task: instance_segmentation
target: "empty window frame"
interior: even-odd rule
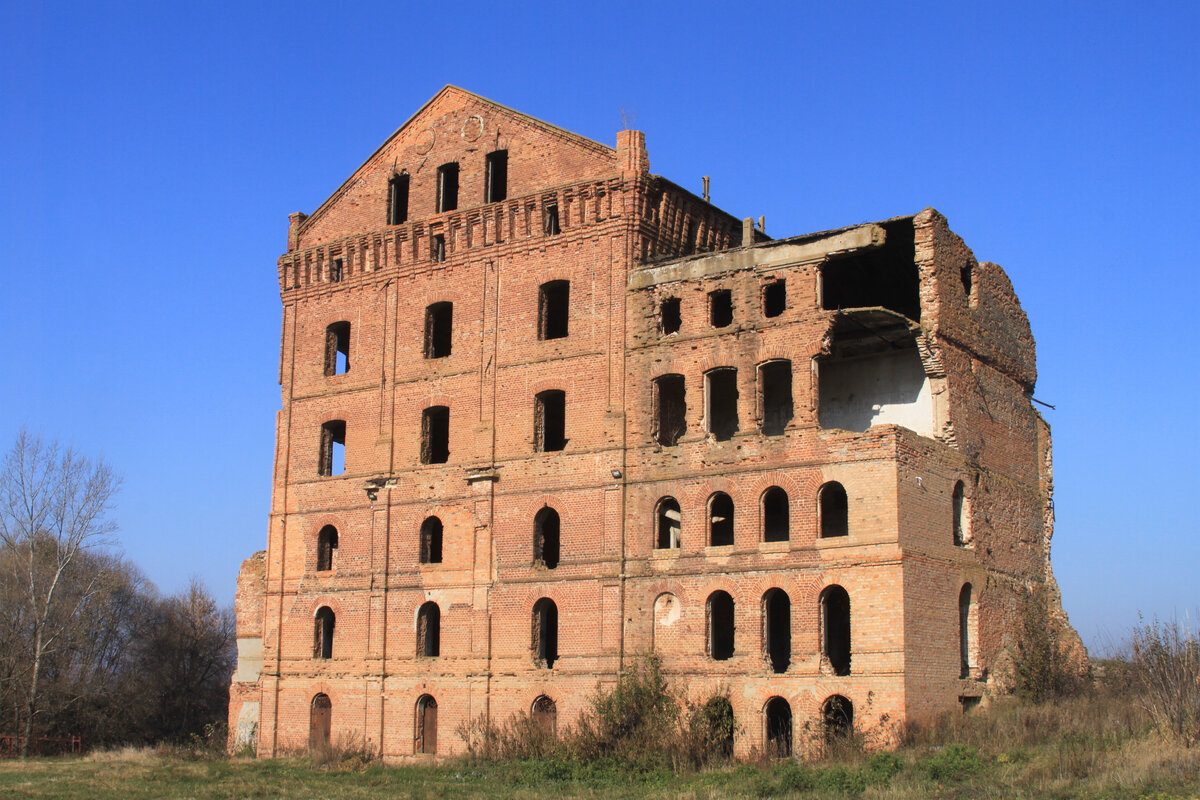
[[[738,399],[737,376],[737,368],[723,367],[705,372],[705,413],[706,429],[718,441],[729,440],[738,429],[738,416],[737,403]]]
[[[559,562],[560,552],[560,516],[554,508],[544,507],[535,515],[534,526],[533,559],[535,564],[551,569],[556,568]]]
[[[840,695],[832,695],[822,705],[821,710],[823,731],[826,742],[832,742],[849,738],[854,731],[854,718],[852,701]]]
[[[331,261],[329,273],[329,278],[330,282],[339,282],[343,279],[344,267],[344,261],[340,258],[336,258]]]
[[[681,327],[681,299],[676,297],[663,298],[659,306],[659,322],[660,330],[663,335],[669,335],[678,332]]]
[[[652,422],[652,434],[656,442],[663,446],[675,446],[686,430],[686,416],[685,381],[684,376],[677,374],[667,374],[653,380],[653,394],[654,416]]]
[[[822,485],[818,491],[819,519],[819,537],[824,538],[848,536],[848,499],[845,489],[839,482],[833,481]]]
[[[543,695],[535,699],[531,707],[530,717],[538,729],[545,734],[553,736],[556,731],[557,708],[554,700]]]
[[[336,554],[338,547],[338,531],[333,525],[326,525],[319,531],[317,539],[317,562],[316,567],[317,571],[329,571],[334,568],[336,561]]]
[[[763,542],[782,542],[790,540],[790,505],[787,493],[781,487],[773,486],[764,491],[761,500],[761,509],[763,525]]]
[[[765,284],[762,289],[762,312],[764,317],[771,318],[780,316],[786,308],[786,282],[782,278]]]
[[[735,623],[733,598],[725,591],[718,590],[710,594],[706,603],[707,633],[707,655],[714,660],[729,660],[734,653],[734,635]]]
[[[563,338],[568,335],[569,319],[569,280],[555,280],[543,284],[539,287],[538,326],[538,339],[545,340]]]
[[[708,297],[710,325],[715,328],[721,328],[731,325],[733,320],[733,308],[731,291],[727,289],[720,289],[709,292]]]
[[[430,257],[433,262],[443,262],[446,256],[445,243],[445,234],[438,233],[431,236],[430,241]]]
[[[966,546],[969,541],[968,526],[966,516],[966,510],[965,487],[963,481],[957,481],[953,489],[952,496],[952,521],[953,543],[957,546]]]
[[[672,497],[664,497],[659,500],[655,512],[655,549],[679,549],[681,542],[681,515],[679,503]]]
[[[450,356],[452,349],[453,302],[437,302],[426,307],[425,325],[424,358],[429,359],[435,359]]]
[[[774,360],[760,365],[758,371],[760,409],[763,435],[782,435],[793,417],[792,374],[791,360]]]
[[[317,611],[314,617],[314,638],[313,655],[314,659],[324,660],[332,658],[333,652],[333,641],[335,625],[335,614],[328,606],[322,606]]]
[[[501,202],[507,198],[507,188],[508,154],[507,150],[498,150],[487,154],[485,168],[485,203]]]
[[[763,650],[764,658],[774,673],[785,673],[790,665],[791,647],[791,622],[790,599],[786,592],[778,588],[772,588],[765,593],[762,600]]]
[[[422,438],[420,458],[422,464],[439,464],[446,463],[448,459],[449,409],[445,406],[435,406],[422,410]]]
[[[458,205],[459,171],[459,164],[455,162],[450,162],[439,167],[437,171],[437,186],[436,211],[440,213],[457,209]]]
[[[544,207],[543,212],[543,231],[545,236],[553,236],[558,235],[561,231],[558,208],[556,204],[549,204]]]
[[[708,503],[709,529],[709,546],[728,546],[734,544],[734,504],[730,496],[723,492],[717,492],[711,496]]]
[[[419,559],[422,564],[438,564],[443,562],[443,541],[444,527],[442,521],[436,516],[430,516],[423,521],[420,530]]]
[[[332,420],[322,424],[321,433],[318,472],[320,476],[335,476],[343,474],[345,469],[346,422],[342,420]]]
[[[394,174],[389,181],[388,190],[388,206],[387,221],[389,225],[397,225],[406,222],[408,218],[409,174],[403,173]]]
[[[440,656],[440,607],[434,602],[426,602],[419,608],[417,616],[417,627],[416,648],[418,657],[432,658]]]
[[[959,599],[959,642],[960,664],[960,678],[966,679],[971,677],[975,666],[976,633],[975,629],[976,621],[976,610],[974,606],[973,589],[971,584],[967,583],[961,589]]]
[[[535,665],[551,670],[558,658],[558,610],[556,605],[550,598],[541,598],[534,604],[532,612],[532,628],[531,647]]]
[[[345,321],[331,323],[326,329],[324,369],[324,375],[328,377],[344,374],[349,370],[350,331],[351,327],[349,322]]]
[[[850,601],[847,591],[841,586],[831,585],[822,592],[820,598],[821,652],[836,675],[843,676],[850,674],[851,658],[851,632]]]
[[[565,434],[565,393],[560,390],[546,390],[535,395],[534,434],[534,448],[536,452],[554,452],[563,450],[567,441]]]
[[[764,706],[765,738],[769,757],[780,758],[789,758],[792,754],[793,717],[790,705],[783,697],[771,697]]]
[[[437,702],[431,695],[421,695],[416,704],[416,723],[415,752],[419,754],[437,754]]]

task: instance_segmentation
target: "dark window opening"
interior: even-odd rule
[[[554,280],[539,286],[539,339],[545,340],[563,338],[568,335],[569,306],[569,280]]]
[[[790,599],[786,592],[774,587],[763,595],[763,643],[764,657],[774,673],[785,673],[790,665],[791,645],[791,628]]]
[[[675,333],[679,331],[681,327],[681,302],[679,298],[673,297],[662,299],[659,310],[660,314],[660,330],[663,335],[667,335]]]
[[[419,559],[422,564],[435,564],[442,563],[443,557],[443,541],[444,527],[442,522],[437,516],[430,516],[423,522],[420,531],[420,538]]]
[[[311,702],[310,716],[309,748],[312,752],[323,755],[330,752],[331,721],[332,711],[330,698],[325,694],[316,694]]]
[[[960,696],[959,700],[963,713],[967,714],[979,707],[982,699],[980,696]]]
[[[827,699],[823,704],[821,709],[823,730],[826,742],[831,742],[848,739],[854,731],[853,706],[850,700],[840,695],[834,695]]]
[[[322,424],[321,435],[319,469],[319,476],[335,476],[343,474],[345,469],[346,422],[341,420],[332,420]]]
[[[657,377],[653,383],[655,413],[652,434],[657,442],[663,446],[674,446],[686,431],[686,419],[685,380],[682,375],[671,374]]]
[[[535,418],[534,449],[538,452],[552,452],[564,450],[567,440],[565,434],[565,392],[558,390],[547,390],[535,395]]]
[[[417,733],[415,745],[416,752],[420,754],[437,754],[437,704],[434,698],[428,695],[423,695],[418,699],[416,708],[417,716]]]
[[[555,701],[543,694],[533,701],[531,709],[531,718],[537,728],[545,735],[553,736],[556,731],[557,708]]]
[[[763,542],[781,542],[790,540],[790,514],[789,499],[787,494],[781,487],[770,487],[762,494]]]
[[[767,751],[770,757],[779,758],[789,758],[792,754],[792,734],[793,724],[792,713],[789,703],[781,697],[773,697],[767,701],[765,708],[765,720]]]
[[[544,507],[536,514],[534,522],[534,563],[550,569],[556,568],[559,562],[560,552],[560,517],[557,511],[549,507]]]
[[[848,536],[848,498],[844,488],[839,482],[830,482],[823,485],[819,490],[820,538]]]
[[[655,515],[656,525],[656,549],[679,549],[681,542],[681,515],[679,503],[673,497],[665,497],[660,500],[657,506]]]
[[[729,440],[738,429],[738,420],[737,403],[738,397],[736,368],[721,368],[712,370],[705,374],[706,394],[706,416],[707,430],[719,441]]]
[[[821,268],[822,308],[829,310],[881,307],[897,312],[915,321],[920,321],[919,276],[915,261],[914,230],[912,218],[882,224],[886,235],[885,244],[881,247],[861,249],[828,261]]]
[[[396,225],[406,222],[408,217],[409,181],[409,176],[406,172],[393,175],[389,182],[388,209],[388,225]]]
[[[498,150],[486,155],[485,192],[485,202],[489,203],[501,201],[507,199],[507,178],[508,156],[507,150]]]
[[[452,302],[439,302],[427,306],[425,320],[425,341],[424,356],[428,359],[442,358],[450,355],[452,347],[452,328],[453,306]]]
[[[331,282],[340,282],[343,277],[343,271],[344,263],[342,258],[332,259],[329,276]]]
[[[960,592],[959,603],[959,640],[960,662],[960,678],[965,679],[971,677],[972,665],[972,645],[971,626],[972,586],[968,583],[963,586]]]
[[[965,293],[969,298],[972,290],[973,268],[971,264],[968,264],[960,268],[960,279]]]
[[[707,648],[709,657],[715,660],[728,660],[734,653],[734,602],[731,596],[726,592],[718,590],[710,595],[707,601],[707,617],[708,627]]]
[[[768,362],[760,366],[759,374],[762,410],[762,428],[764,435],[782,435],[793,416],[792,375],[791,362],[786,360]]]
[[[548,205],[544,207],[543,216],[543,228],[545,236],[553,236],[561,233],[558,208],[557,205]]]
[[[324,375],[331,376],[345,374],[349,368],[350,328],[350,322],[343,321],[330,324],[326,330]]]
[[[728,326],[733,322],[733,309],[731,291],[726,289],[709,292],[709,307],[710,323],[713,328],[720,328]]]
[[[417,619],[417,656],[430,658],[438,657],[440,653],[440,608],[435,602],[426,602],[419,609]]]
[[[727,697],[717,696],[709,699],[698,711],[697,721],[699,721],[702,751],[711,758],[726,760],[732,758],[735,723],[732,705]]]
[[[965,503],[965,488],[962,481],[958,481],[954,487],[952,495],[952,513],[953,543],[957,546],[963,546],[967,544],[966,528],[964,515]]]
[[[434,406],[424,410],[422,416],[422,441],[420,459],[423,464],[437,464],[446,463],[448,459],[449,409],[445,406]]]
[[[532,648],[536,665],[551,670],[558,658],[557,642],[558,638],[558,610],[556,604],[548,598],[542,598],[533,606],[533,615]]]
[[[329,571],[334,568],[336,554],[338,546],[338,533],[335,527],[328,524],[319,531],[317,541],[317,571]]]
[[[314,620],[314,640],[313,655],[314,659],[326,660],[332,658],[335,621],[334,612],[329,607],[323,606],[316,612]]]
[[[843,676],[850,674],[851,657],[851,636],[850,599],[845,589],[834,584],[823,591],[820,599],[822,652],[836,675]]]
[[[763,315],[768,318],[773,318],[782,315],[786,307],[786,282],[782,278],[764,285],[762,292],[762,303]]]
[[[455,210],[458,206],[459,166],[457,162],[450,162],[439,167],[437,173],[437,213]]]
[[[698,248],[698,222],[693,219],[689,219],[682,249],[682,255],[687,255],[694,254]]]
[[[726,546],[734,544],[734,503],[728,494],[721,492],[717,492],[709,500],[710,546]]]
[[[431,236],[430,243],[430,257],[433,262],[443,262],[446,256],[445,247],[445,235],[439,233]]]

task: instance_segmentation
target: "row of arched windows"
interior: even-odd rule
[[[845,536],[849,534],[847,497],[844,486],[834,481],[823,484],[817,492],[818,536],[822,538]],[[760,497],[761,525],[760,542],[781,542],[790,540],[790,501],[786,491],[776,485],[766,489]],[[715,492],[708,499],[706,506],[708,534],[707,546],[725,546],[734,544],[735,507],[732,499],[726,492]],[[654,545],[656,549],[675,549],[681,546],[682,511],[679,503],[674,497],[666,496],[657,502],[654,518],[655,522]]]

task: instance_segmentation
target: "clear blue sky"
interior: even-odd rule
[[[694,190],[711,174],[713,202],[739,216],[766,215],[768,233],[782,237],[938,207],[981,260],[1000,262],[1012,278],[1038,339],[1038,398],[1053,404],[1058,521],[1052,555],[1070,616],[1089,644],[1122,636],[1140,612],[1167,617],[1200,607],[1200,538],[1193,504],[1200,495],[1195,241],[1200,217],[1200,5],[1194,2],[613,4],[421,3],[57,3],[0,1],[0,240],[4,261],[0,314],[10,355],[0,398],[0,443],[6,448],[21,425],[109,459],[126,477],[118,511],[123,551],[165,592],[176,591],[194,574],[230,602],[240,559],[265,546],[271,481],[280,310],[274,261],[285,247],[288,212],[314,210],[385,138],[444,84],[451,83],[612,145],[625,109],[646,134],[652,170]]]

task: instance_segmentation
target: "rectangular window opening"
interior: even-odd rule
[[[760,367],[759,372],[762,409],[762,429],[764,434],[770,436],[783,434],[786,427],[793,417],[792,376],[790,361],[783,360],[768,362]]]
[[[733,311],[731,291],[727,289],[720,289],[709,292],[709,301],[710,323],[713,328],[720,328],[728,326],[733,322]]]
[[[706,373],[705,378],[706,423],[707,431],[712,434],[717,441],[729,440],[738,429],[737,401],[738,397],[736,368],[719,368]]]
[[[545,340],[563,338],[568,335],[569,306],[569,280],[556,280],[543,284],[539,289],[539,339]]]
[[[445,238],[444,234],[434,234],[430,240],[431,259],[435,262],[441,262],[445,260]]]
[[[654,405],[653,436],[661,446],[674,446],[686,430],[685,378],[681,375],[674,374],[659,377],[654,382]]]
[[[344,263],[342,258],[337,258],[332,260],[329,276],[331,282],[340,282],[343,277],[343,267]]]
[[[421,462],[425,464],[438,464],[447,463],[448,459],[449,409],[445,406],[434,406],[424,410],[422,417],[422,433]]]
[[[556,390],[549,390],[536,395],[535,412],[535,452],[551,452],[563,450],[567,441],[565,434],[565,392]]]
[[[786,308],[786,282],[782,278],[765,285],[762,292],[763,311],[764,317],[771,318],[780,316]]]
[[[679,298],[673,297],[663,299],[660,306],[660,328],[663,335],[669,335],[678,332],[681,327],[681,302]]]
[[[348,371],[349,361],[350,322],[337,322],[328,326],[326,330],[326,342],[324,374],[328,377],[344,374]]]
[[[507,198],[507,175],[508,155],[507,150],[499,150],[488,154],[486,160],[485,202],[490,203],[502,201]]]
[[[545,236],[553,236],[561,233],[558,209],[557,205],[547,205],[544,209],[543,227]]]
[[[453,308],[452,302],[438,302],[426,308],[424,357],[428,359],[442,358],[451,355],[452,316]]]
[[[455,162],[450,162],[439,167],[437,173],[437,204],[436,209],[439,213],[458,209],[459,172],[459,164]]]
[[[388,209],[388,225],[394,225],[402,224],[408,220],[409,177],[407,173],[393,174],[389,182]]]
[[[343,474],[345,470],[345,457],[346,423],[341,420],[333,420],[322,424],[319,470],[319,475],[324,476],[335,476]]]

